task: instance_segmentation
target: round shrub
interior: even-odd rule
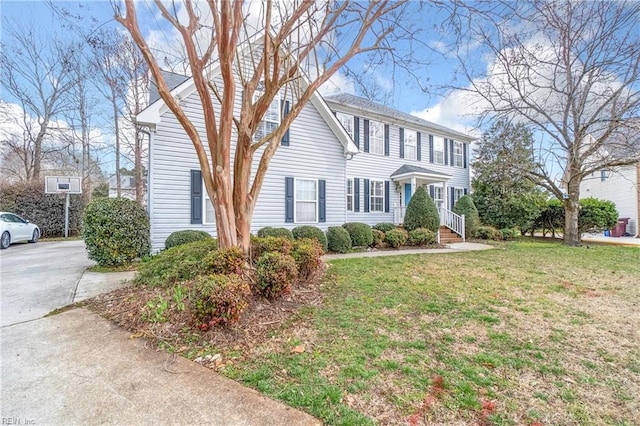
[[[293,234],[290,229],[279,227],[264,227],[257,232],[257,236],[262,238],[267,237],[283,237],[292,240],[294,239]]]
[[[502,234],[501,235],[503,240],[513,240],[517,235],[517,231],[513,228],[504,228],[498,231]]]
[[[205,262],[207,270],[215,274],[221,274],[226,275],[231,274],[242,275],[245,269],[246,263],[246,259],[242,250],[238,247],[230,247],[216,250],[213,251],[206,257]]]
[[[392,223],[388,222],[383,222],[375,225],[371,228],[385,232],[387,232],[397,227]]]
[[[340,253],[345,253],[349,251],[352,247],[352,243],[351,238],[347,230],[342,227],[329,227],[327,231],[328,248],[331,252]]]
[[[141,258],[149,253],[149,221],[146,211],[134,201],[124,198],[100,198],[89,203],[85,209],[83,217],[83,231],[82,235],[86,245],[90,259],[95,260],[100,266],[120,266],[131,262],[137,258]]]
[[[316,239],[322,246],[323,250],[327,250],[327,239],[325,233],[320,228],[313,226],[300,226],[293,229],[292,232],[294,239],[298,239],[309,238]]]
[[[373,242],[373,238],[372,231],[371,227],[367,224],[358,222],[351,222],[343,224],[343,228],[345,228],[349,234],[351,238],[352,244],[354,247],[363,246],[370,246]]]
[[[258,237],[251,237],[251,259],[253,260],[257,259],[267,252],[278,252],[284,254],[291,254],[293,246],[293,241],[285,237],[266,237],[262,238]]]
[[[440,225],[440,219],[438,211],[433,201],[423,187],[418,187],[408,204],[405,215],[404,222],[404,227],[408,232],[420,228],[425,228],[437,233]]]
[[[385,232],[382,231],[377,229],[372,229],[373,240],[372,247],[380,247],[385,239]]]
[[[167,287],[180,282],[190,280],[194,278],[198,275],[206,272],[208,268],[206,260],[210,253],[217,249],[217,240],[210,238],[182,245],[171,248],[151,257],[140,264],[134,280],[135,284]]]
[[[293,245],[292,256],[296,262],[300,278],[306,279],[312,276],[320,270],[322,266],[322,262],[321,258],[324,252],[323,248],[317,240],[313,239],[300,239],[295,241]]]
[[[251,294],[249,285],[245,282],[237,275],[233,274],[229,275],[214,274],[197,277],[193,284],[193,290],[192,299],[194,317],[199,328],[205,330],[211,327],[219,325],[227,325],[238,321],[242,312],[248,307],[248,300]]]
[[[298,269],[295,261],[292,256],[276,252],[269,252],[262,255],[256,262],[256,283],[259,290],[262,295],[268,298],[275,298],[290,293],[292,287],[298,276]]]
[[[476,238],[488,240],[494,240],[498,241],[503,239],[501,231],[495,228],[488,226],[479,226],[476,230],[474,237]]]
[[[473,201],[472,196],[464,195],[456,202],[454,207],[453,212],[459,215],[465,215],[465,235],[470,236],[474,235],[475,231],[480,224],[479,215],[478,211]]]
[[[212,238],[210,234],[204,231],[198,230],[182,230],[171,233],[165,242],[165,250],[176,246],[209,238]]]
[[[390,246],[396,248],[405,245],[408,239],[408,235],[407,231],[401,228],[395,228],[385,233],[385,242]]]
[[[428,229],[424,228],[419,228],[409,232],[408,239],[408,244],[414,246],[422,246],[432,244],[436,244],[437,240],[436,234],[432,231]]]

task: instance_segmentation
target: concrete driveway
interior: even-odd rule
[[[78,284],[86,268],[95,263],[88,259],[84,241],[71,241],[41,242],[34,244],[13,244],[8,249],[0,251],[0,327],[3,327],[40,318],[55,309],[69,304],[73,301]]]

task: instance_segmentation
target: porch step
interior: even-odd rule
[[[447,244],[463,242],[461,236],[454,232],[446,226],[442,226],[439,228],[440,242],[442,244]]]

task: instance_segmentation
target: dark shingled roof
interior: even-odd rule
[[[360,97],[344,93],[339,94],[323,97],[328,103],[333,104],[351,107],[360,110],[364,113],[368,112],[385,116],[390,118],[395,119],[425,127],[438,130],[445,133],[457,135],[462,138],[470,140],[474,139],[473,137],[446,127],[439,125],[406,113],[394,109]]]
[[[412,173],[420,173],[424,174],[437,175],[445,177],[450,177],[448,175],[438,172],[414,165],[405,164],[397,170],[391,174],[391,177]]]
[[[161,72],[170,90],[172,90],[190,78],[191,77],[179,74],[168,71],[162,70]],[[155,102],[160,99],[157,87],[153,77],[150,82],[150,93],[149,106]]]

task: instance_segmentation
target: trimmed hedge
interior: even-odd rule
[[[424,228],[429,229],[434,232],[437,232],[440,225],[440,217],[435,203],[427,193],[423,187],[418,187],[408,204],[405,215],[404,222],[404,227],[408,232],[420,228]]]
[[[43,180],[13,183],[0,183],[0,210],[14,213],[39,226],[42,237],[64,237],[65,199],[64,194],[44,194],[45,185]],[[72,194],[70,198],[69,217],[69,236],[80,235],[84,203],[82,195]]]
[[[278,252],[284,254],[291,254],[294,242],[285,237],[266,237],[262,238],[251,236],[251,258],[253,262],[267,252]]]
[[[385,239],[385,232],[382,231],[378,229],[372,229],[373,240],[372,247],[380,247]]]
[[[149,254],[150,247],[149,240],[149,221],[146,211],[134,201],[124,198],[99,198],[88,204],[84,211],[83,220],[83,231],[82,235],[88,251],[89,258],[96,261],[100,266],[121,266]]]
[[[329,227],[327,231],[328,248],[331,252],[340,253],[345,253],[349,251],[352,247],[352,243],[351,238],[347,230],[342,227]]]
[[[428,229],[424,228],[419,228],[409,232],[408,239],[407,241],[409,245],[416,246],[421,246],[425,245],[434,244],[437,242],[437,238],[436,234],[432,231]]]
[[[311,238],[317,240],[322,246],[323,250],[327,250],[327,239],[325,233],[319,227],[304,225],[306,226],[298,226],[292,230],[293,237],[295,240],[307,238]]]
[[[257,232],[257,236],[262,238],[267,237],[283,237],[288,239],[293,240],[294,238],[292,231],[286,228],[278,227],[271,227],[267,226],[262,228]]]
[[[346,229],[349,234],[351,238],[352,244],[354,247],[365,246],[369,246],[373,244],[373,239],[372,228],[368,224],[357,222],[351,222],[341,225]]]
[[[405,245],[408,239],[408,232],[401,228],[395,228],[385,233],[385,241],[390,247],[396,248]]]
[[[318,241],[314,239],[299,239],[294,242],[292,253],[292,256],[296,262],[300,278],[306,279],[317,273],[322,267],[322,257],[324,250]]]
[[[396,225],[392,224],[394,223],[387,222],[383,222],[375,225],[371,228],[385,232],[387,232],[391,230],[396,228]]]
[[[204,231],[198,230],[182,230],[171,233],[165,241],[165,249],[168,249],[177,246],[209,238],[212,238],[210,234]]]
[[[495,228],[488,226],[479,226],[476,230],[474,237],[480,239],[490,240],[494,240],[498,241],[503,239],[501,231]]]
[[[256,284],[261,294],[268,298],[275,298],[290,293],[292,287],[298,276],[298,269],[295,260],[292,256],[276,252],[268,252],[261,256],[256,262]]]
[[[245,256],[242,250],[238,247],[231,247],[227,248],[222,248],[212,251],[205,259],[206,270],[215,274],[222,274],[227,275],[231,274],[242,275],[247,265]]]
[[[193,310],[195,319],[199,328],[205,330],[214,326],[231,324],[238,321],[242,312],[248,307],[248,300],[251,294],[250,286],[243,281],[240,277],[234,274],[227,275],[215,274],[196,277],[193,287]]]

